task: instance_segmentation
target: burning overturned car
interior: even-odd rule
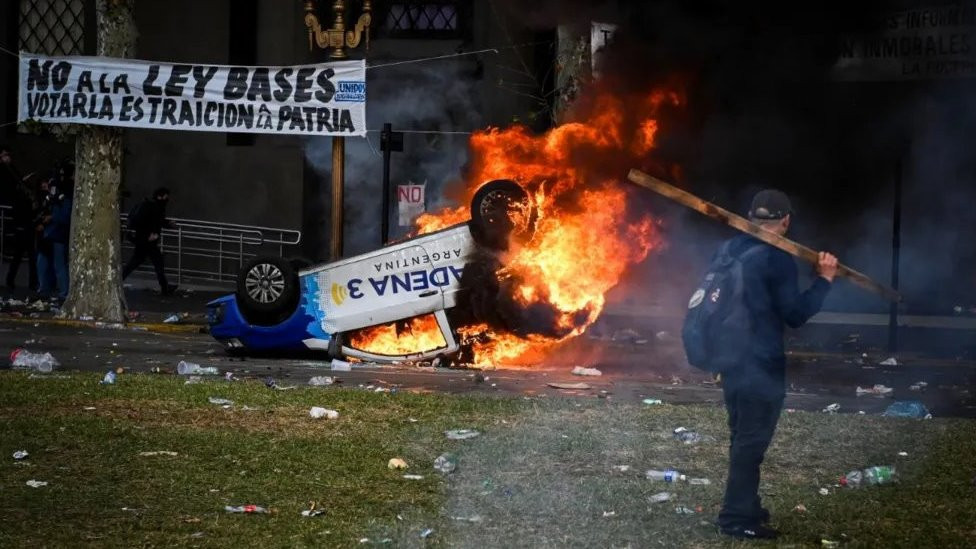
[[[491,250],[504,250],[511,239],[524,239],[534,231],[535,210],[525,190],[511,180],[493,180],[481,187],[472,199],[470,221],[418,236],[361,255],[322,265],[299,268],[299,262],[282,258],[260,257],[251,260],[241,269],[236,293],[208,303],[208,319],[211,334],[231,352],[318,350],[328,352],[332,357],[347,356],[370,361],[421,360],[440,355],[451,355],[460,352],[457,328],[448,312],[456,307],[464,295],[462,284],[465,266],[479,247]],[[421,318],[432,314],[437,330],[428,348],[383,354],[355,347],[357,331],[370,327]]]
[[[649,93],[603,93],[580,103],[577,119],[538,135],[521,126],[477,132],[469,140],[470,160],[460,189],[465,205],[419,216],[414,237],[356,257],[307,268],[278,258],[258,258],[244,265],[236,293],[209,303],[211,334],[231,352],[316,350],[371,361],[424,360],[439,356],[478,366],[538,363],[556,344],[583,333],[601,315],[607,292],[616,285],[628,267],[643,260],[660,242],[657,223],[622,183],[624,166],[644,164],[654,146],[658,109],[682,103],[678,93],[654,91]]]

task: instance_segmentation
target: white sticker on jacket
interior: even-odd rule
[[[691,298],[689,302],[688,308],[692,309],[698,306],[703,302],[705,295],[705,290],[700,288],[695,291]]]

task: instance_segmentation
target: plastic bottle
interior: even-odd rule
[[[219,370],[215,367],[202,367],[198,364],[182,361],[181,360],[177,367],[177,371],[179,375],[219,375]]]
[[[861,470],[855,470],[850,472],[839,480],[842,485],[856,488],[865,485],[874,485],[887,484],[896,480],[896,469],[892,466],[874,466]]]
[[[434,469],[441,473],[452,473],[457,467],[457,458],[452,454],[446,453],[439,456],[436,459],[434,463]]]
[[[863,470],[865,484],[870,485],[887,484],[896,481],[896,470],[894,466],[873,466]]]
[[[687,482],[691,485],[710,485],[711,483],[708,478],[690,478]]]
[[[49,353],[33,353],[21,348],[13,350],[10,356],[12,367],[16,368],[31,369],[44,373],[51,373],[55,368],[61,364]]]
[[[665,471],[655,470],[648,470],[646,473],[646,478],[652,480],[657,480],[672,483],[679,481],[684,481],[688,478],[677,471],[670,469]]]
[[[109,370],[105,375],[103,379],[100,383],[103,384],[114,384],[117,376],[115,371]]]
[[[264,514],[268,514],[271,512],[269,510],[261,506],[253,505],[243,505],[241,506],[225,506],[225,511],[229,513],[239,513],[252,514],[259,513]]]

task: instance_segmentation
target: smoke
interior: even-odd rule
[[[366,110],[368,130],[380,130],[385,123],[391,123],[393,130],[436,132],[467,131],[483,126],[477,92],[480,62],[471,58],[366,69],[370,101]],[[381,244],[382,194],[382,157],[379,131],[370,131],[365,139],[351,138],[346,140],[344,215],[345,255],[353,255],[374,249]],[[399,228],[396,207],[396,184],[427,183],[427,208],[432,209],[439,206],[444,185],[459,177],[467,160],[467,134],[405,133],[403,152],[393,152],[391,159],[391,204],[390,236],[394,239],[405,234],[409,228]],[[314,138],[306,141],[305,154],[310,165],[323,177],[330,178],[332,162],[331,138]],[[394,60],[375,58],[370,64],[382,64]]]

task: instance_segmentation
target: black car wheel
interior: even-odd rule
[[[493,180],[482,186],[474,195],[471,205],[471,234],[479,244],[496,249],[506,249],[512,238],[526,240],[532,237],[537,216],[537,212],[528,193],[516,182],[509,180]]]
[[[238,276],[237,289],[237,300],[239,308],[247,321],[253,324],[266,326],[280,323],[292,314],[298,304],[300,293],[298,276],[290,261],[282,258],[266,257],[257,257],[245,263]]]

